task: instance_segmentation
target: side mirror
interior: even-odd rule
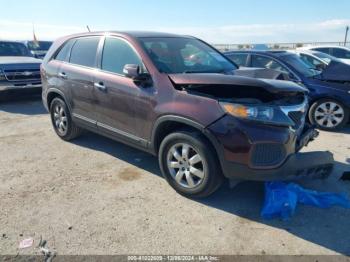
[[[317,66],[316,64],[316,69],[320,71],[323,71],[327,66],[324,64],[318,64]]]
[[[123,73],[124,73],[126,77],[134,79],[137,79],[139,77],[140,73],[140,67],[138,65],[134,64],[126,64],[123,69]]]
[[[149,80],[151,79],[150,75],[147,73],[142,73],[141,70],[140,66],[135,64],[126,64],[123,69],[123,74],[124,72],[125,76],[134,80],[134,82],[138,82],[144,84],[144,85],[148,85],[150,82]]]

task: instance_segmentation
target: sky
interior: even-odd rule
[[[277,43],[326,41],[331,42],[344,41],[345,29],[350,23],[350,0],[239,0],[97,0],[62,0],[58,1],[50,0],[27,0],[23,1],[7,0],[0,0],[0,39],[14,39],[21,40],[33,38],[33,24],[38,40],[53,40],[64,35],[86,31],[86,24],[93,30],[115,30],[119,31],[136,30],[157,31],[193,35],[211,43],[218,44],[265,43]]]

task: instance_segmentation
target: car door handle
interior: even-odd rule
[[[94,87],[98,88],[99,90],[104,91],[107,89],[103,82],[95,82],[94,85]]]
[[[67,74],[64,72],[60,72],[59,74],[59,78],[60,77],[64,79],[67,79]]]

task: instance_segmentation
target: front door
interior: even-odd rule
[[[140,137],[142,133],[137,127],[138,107],[135,103],[141,96],[143,100],[148,100],[149,96],[143,96],[144,91],[142,87],[134,83],[132,79],[125,77],[123,69],[126,64],[136,64],[143,68],[142,60],[130,44],[121,38],[115,37],[106,37],[104,43],[103,50],[101,56],[101,61],[100,70],[95,73],[95,86],[94,91],[96,102],[97,125],[100,130],[114,136],[127,138],[132,142],[144,144],[146,140]]]

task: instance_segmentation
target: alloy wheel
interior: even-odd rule
[[[344,110],[341,105],[335,102],[331,101],[327,102],[325,102],[317,106],[314,117],[315,117],[315,120],[319,126],[330,128],[333,128],[339,125],[344,120],[345,114]]]
[[[67,120],[67,116],[63,106],[59,104],[56,104],[54,107],[53,118],[56,129],[62,134],[65,134],[67,131],[67,127],[68,125]]]
[[[204,159],[193,147],[186,143],[177,143],[170,148],[167,155],[167,166],[173,179],[180,185],[186,188],[194,188],[198,186],[203,180],[206,174],[205,169],[206,164]]]

